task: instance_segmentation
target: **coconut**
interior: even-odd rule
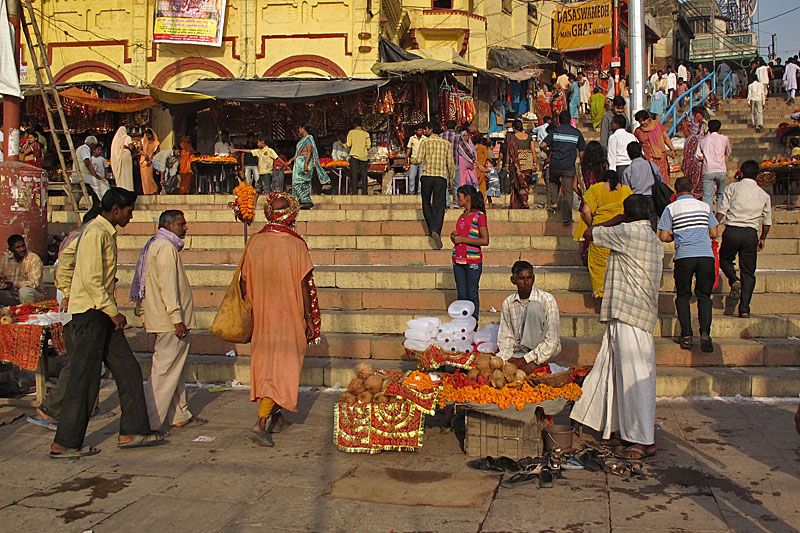
[[[355,369],[357,376],[363,380],[366,380],[370,376],[374,374],[374,369],[372,365],[368,363],[362,362],[356,365]]]
[[[506,384],[506,380],[502,371],[500,370],[495,370],[491,376],[491,385],[498,389],[502,389]]]
[[[14,323],[15,322],[13,317],[9,315],[5,315],[7,316],[2,316],[0,319],[0,324],[9,325]]]
[[[375,394],[373,398],[374,403],[380,404],[384,404],[389,403],[390,400],[388,395],[383,394]]]
[[[490,360],[490,368],[493,370],[501,370],[504,364],[504,360],[501,358],[497,356],[492,356]]]
[[[502,371],[507,382],[514,382],[518,368],[514,363],[506,362],[503,367]]]
[[[482,354],[478,356],[475,360],[475,366],[481,368],[485,366],[485,367],[489,367],[491,358],[492,356],[489,354],[483,354],[482,352]]]
[[[350,403],[354,403],[356,400],[356,395],[352,393],[349,391],[345,391],[342,393],[341,400],[343,402]]]
[[[486,367],[487,368],[481,368],[479,369],[480,373],[480,376],[487,380],[490,379],[491,375],[492,375],[492,371],[490,368]]]
[[[359,403],[371,403],[373,399],[373,394],[367,391],[365,391],[359,394],[357,399]]]
[[[365,391],[365,386],[364,381],[360,378],[353,378],[348,386],[348,391],[349,391],[357,395]]]
[[[381,377],[377,375],[372,375],[367,377],[365,381],[365,386],[368,391],[374,394],[380,393],[382,388],[383,381]]]
[[[524,370],[519,369],[516,371],[516,375],[514,381],[519,382],[525,381],[527,379],[527,375]]]
[[[467,375],[467,379],[475,381],[481,374],[481,370],[477,368],[474,368],[469,371]]]

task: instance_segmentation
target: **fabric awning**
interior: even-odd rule
[[[140,96],[150,96],[148,89],[143,87],[138,87],[111,81],[97,81],[92,83],[123,94],[134,94]]]
[[[555,62],[531,50],[511,48],[490,48],[488,55],[488,60],[490,67],[496,67],[503,71],[512,72],[555,64]]]
[[[172,91],[162,89],[151,86],[149,88],[149,93],[153,98],[162,103],[172,105],[189,104],[214,99],[214,97],[196,93]]]
[[[130,113],[153,107],[157,102],[150,96],[129,98],[125,99],[106,99],[97,97],[77,87],[72,87],[59,91],[58,95],[88,106],[107,111],[125,113]]]
[[[428,58],[386,63],[376,63],[373,67],[373,71],[395,74],[413,74],[434,72],[441,73],[463,73],[472,74],[480,71],[477,68],[463,64],[457,64],[445,61]]]
[[[384,79],[325,78],[278,78],[239,79],[229,78],[208,78],[200,79],[191,86],[180,90],[214,97],[221,100],[268,103],[273,102],[308,101],[376,89],[389,82]]]
[[[380,62],[384,63],[388,63],[421,59],[421,56],[409,52],[393,42],[383,37],[380,37],[379,42],[379,54]]]

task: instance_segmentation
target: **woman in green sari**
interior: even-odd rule
[[[592,125],[595,130],[601,124],[603,116],[605,112],[605,106],[606,96],[602,92],[601,87],[595,87],[594,92],[589,100],[591,117],[592,117]]]
[[[317,147],[313,137],[310,132],[310,125],[304,124],[299,127],[300,140],[297,145],[295,156],[287,162],[287,166],[294,163],[292,177],[293,194],[301,204],[301,209],[311,209],[314,205],[311,199],[311,183],[315,169],[319,180],[323,187],[323,194],[329,194],[331,189],[330,185],[330,178],[319,162],[319,156]]]

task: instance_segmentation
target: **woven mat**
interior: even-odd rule
[[[326,493],[329,497],[375,503],[411,506],[427,506],[449,508],[479,508],[491,498],[499,483],[501,477],[474,472],[449,473],[445,472],[404,470],[385,467],[358,466],[338,480],[333,482]]]

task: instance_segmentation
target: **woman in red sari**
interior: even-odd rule
[[[705,135],[706,131],[704,119],[706,112],[704,107],[700,106],[692,110],[691,117],[692,115],[691,123],[684,121],[682,125],[686,139],[683,158],[681,165],[681,169],[685,177],[689,178],[692,182],[693,186],[692,194],[697,199],[702,200],[703,194],[703,186],[702,179],[701,162],[697,160],[695,156],[699,142]]]
[[[669,175],[669,164],[667,152],[674,158],[677,155],[675,150],[665,128],[661,122],[653,119],[648,111],[641,110],[636,113],[635,118],[641,125],[634,130],[633,134],[642,145],[642,151],[645,158],[657,165],[664,179],[665,183],[670,184]]]
[[[529,208],[528,200],[532,183],[532,175],[535,169],[534,157],[535,143],[531,135],[523,131],[523,125],[521,119],[515,119],[512,125],[513,133],[507,137],[508,168],[511,184],[510,209],[525,209]]]
[[[558,117],[561,111],[567,110],[567,103],[566,96],[563,90],[555,84],[551,101],[552,113],[552,117]]]
[[[544,125],[544,117],[549,116],[553,116],[551,106],[547,96],[548,87],[546,84],[539,87],[537,94],[537,105],[538,125]]]

